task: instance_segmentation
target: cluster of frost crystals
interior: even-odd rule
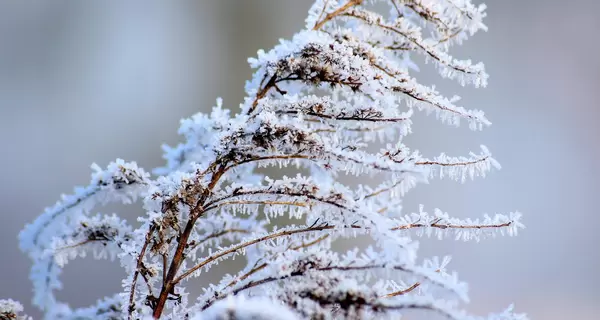
[[[437,177],[463,182],[485,176],[492,170],[501,168],[487,148],[464,156],[440,154],[428,158],[403,142],[413,131],[412,114],[421,111],[434,114],[442,123],[457,126],[465,122],[475,131],[490,125],[482,111],[461,107],[457,96],[446,97],[432,86],[421,84],[411,73],[420,68],[411,58],[418,54],[434,64],[442,76],[465,85],[486,86],[488,76],[482,64],[450,56],[449,49],[484,29],[485,5],[474,5],[468,0],[316,0],[309,12],[304,31],[249,60],[256,73],[246,85],[246,95],[239,114],[232,115],[219,98],[210,115],[200,113],[181,121],[179,133],[185,141],[174,147],[164,146],[166,165],[155,170],[152,178],[135,164],[118,160],[104,169],[95,166],[90,184],[58,202],[20,233],[21,248],[34,260],[31,273],[34,288],[33,303],[43,311],[45,319],[393,319],[417,314],[424,318],[439,316],[457,320],[491,319],[522,320],[527,318],[509,309],[480,319],[462,310],[469,299],[467,285],[448,269],[449,257],[420,260],[415,235],[475,242],[499,235],[515,235],[523,226],[519,212],[461,219],[437,209],[429,213],[421,206],[416,213],[406,213],[402,200],[412,188]],[[121,283],[123,290],[86,308],[73,308],[55,298],[54,291],[61,288],[59,277],[62,267],[72,259],[89,255],[99,259],[117,259],[127,274]],[[139,196],[144,213],[138,217],[135,228],[116,215],[89,215],[97,203],[119,202],[132,205]],[[195,281],[224,260],[242,258],[245,266],[204,287],[200,296],[194,296]],[[361,236],[370,246],[341,253],[332,248],[338,241]],[[0,315],[15,320],[21,306],[5,300],[0,303]],[[344,184],[346,175],[360,178],[360,184]],[[285,172],[263,172],[268,167],[285,168]],[[387,5],[386,15],[372,10]]]
[[[181,120],[181,124],[178,133],[184,137],[187,141],[173,148],[166,145],[162,146],[165,152],[164,157],[167,161],[167,166],[155,170],[155,174],[166,174],[173,171],[189,171],[193,163],[208,165],[213,156],[217,136],[227,130],[229,125],[230,111],[222,108],[222,99],[218,98],[217,104],[209,115],[200,113],[190,118]]]
[[[26,226],[19,236],[21,250],[36,254],[43,250],[42,246],[51,241],[57,232],[63,232],[65,224],[82,215],[87,215],[97,203],[104,204],[111,202],[121,202],[127,204],[134,202],[147,186],[149,179],[149,175],[135,163],[127,163],[120,159],[111,163],[106,169],[102,169],[97,164],[92,165],[93,172],[90,183],[86,186],[76,188],[73,195],[62,195],[62,199],[53,206],[47,209],[32,223]]]
[[[222,320],[226,319],[245,320],[269,320],[273,319],[288,320],[297,320],[301,319],[293,312],[286,307],[282,306],[280,302],[263,298],[252,298],[248,299],[242,296],[238,297],[231,297],[217,303],[211,308],[205,312],[192,317],[191,320]]]
[[[131,240],[131,228],[127,223],[116,216],[97,215],[87,219],[83,220],[79,222],[79,226],[75,227],[65,234],[54,237],[47,253],[53,256],[57,264],[62,268],[70,260],[80,257],[85,257],[91,251],[95,259],[104,259],[109,258],[113,261],[121,251],[120,249],[123,244]]]
[[[55,309],[64,306],[56,301],[53,291],[63,286],[58,278],[62,267],[69,260],[79,256],[85,256],[87,252],[92,252],[96,258],[117,257],[120,244],[129,240],[130,227],[118,217],[99,215],[92,217],[88,216],[96,205],[114,202],[130,204],[143,194],[150,181],[149,175],[134,162],[128,163],[118,158],[104,169],[92,164],[93,173],[90,182],[87,186],[75,188],[74,195],[65,195],[52,207],[48,208],[32,223],[26,226],[19,236],[21,249],[27,253],[33,262],[30,276],[34,288],[33,303],[49,314]]]
[[[0,319],[5,320],[30,320],[31,318],[25,315],[20,315],[24,309],[21,303],[10,299],[0,299]]]
[[[58,305],[45,314],[45,318],[51,319],[70,320],[92,319],[107,320],[121,319],[122,317],[120,306],[121,302],[118,294],[113,296],[104,298],[99,300],[95,305],[88,307],[75,309],[71,309],[68,305],[64,304]]]

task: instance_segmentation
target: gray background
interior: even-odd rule
[[[87,184],[92,161],[104,166],[117,157],[135,161],[149,169],[162,164],[160,143],[175,144],[178,119],[213,106],[216,97],[223,96],[226,106],[236,109],[242,99],[244,82],[252,74],[245,60],[261,48],[270,49],[281,37],[288,38],[301,27],[311,1],[244,1],[150,2],[120,1],[84,2],[0,2],[0,218],[0,298],[12,297],[24,302],[30,314],[37,315],[30,305],[29,260],[17,248],[16,235],[23,226],[75,185]],[[421,256],[453,254],[452,268],[470,283],[472,303],[466,307],[477,314],[498,310],[512,302],[536,319],[598,319],[600,288],[599,214],[596,209],[599,153],[598,99],[600,95],[600,19],[596,16],[600,6],[594,1],[489,1],[488,33],[480,33],[453,52],[457,56],[484,62],[491,77],[487,89],[464,88],[436,76],[427,65],[416,77],[426,83],[436,83],[442,92],[460,94],[464,107],[484,109],[494,125],[483,132],[445,127],[432,118],[418,117],[410,144],[430,156],[442,151],[459,156],[485,143],[504,167],[487,178],[463,185],[440,180],[407,194],[405,210],[414,211],[420,202],[462,216],[517,210],[524,212],[527,229],[516,238],[503,238],[476,243],[424,241]],[[58,294],[76,306],[91,305],[99,296],[120,290],[120,269],[108,262],[76,261],[66,267],[64,278],[66,288]],[[129,209],[129,217],[142,213],[137,209]]]

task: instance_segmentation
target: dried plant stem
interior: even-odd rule
[[[411,292],[417,288],[421,285],[421,282],[415,282],[414,284],[404,289],[389,293],[383,297],[389,298],[397,296],[404,295]],[[435,271],[439,273],[441,270],[439,269]]]
[[[363,1],[361,0],[350,0],[344,5],[339,8],[333,12],[327,14],[323,20],[317,22],[313,28],[314,31],[321,29],[322,26],[326,23],[340,14],[349,8],[353,6],[359,5]],[[324,11],[326,8],[326,6],[324,6]]]
[[[230,293],[230,295],[236,295],[243,291],[268,283],[284,280],[295,277],[301,277],[306,275],[307,271],[296,271],[288,275],[277,277],[269,277],[258,280],[252,281],[240,287],[233,289]],[[311,272],[320,271],[324,272],[337,270],[340,271],[360,271],[387,268],[411,272],[403,266],[370,265],[364,266],[331,266],[311,269]],[[201,309],[205,310],[217,301],[229,296],[227,295],[221,295],[209,301]],[[246,278],[251,274],[255,273],[266,266],[266,263],[252,270],[247,274]],[[413,290],[421,284],[418,282],[409,288],[402,291],[406,293]],[[393,292],[386,297],[391,297],[395,295],[401,295],[402,293]]]
[[[237,252],[255,244],[281,237],[302,233],[303,233],[335,229],[337,226],[329,225],[322,225],[293,230],[285,230],[269,234],[237,245],[228,249],[219,252],[206,258],[201,262],[189,269],[173,280],[174,285],[178,283],[196,271],[209,264],[227,255]],[[417,223],[399,226],[391,228],[390,230],[405,230],[415,228],[431,227],[441,229],[453,228],[460,229],[471,229],[498,228],[510,226],[511,222],[493,225],[460,225],[440,224],[441,219],[436,219],[438,220],[431,224],[421,224]],[[351,225],[346,228],[359,229],[366,229],[359,226]]]
[[[156,304],[153,310],[153,316],[155,319],[159,319],[164,309],[169,294],[174,293],[175,284],[179,281],[174,281],[174,280],[181,265],[185,259],[184,250],[185,250],[190,236],[197,220],[204,212],[204,203],[221,177],[225,172],[226,164],[222,163],[216,170],[208,187],[204,192],[191,212],[189,219],[183,232],[178,239],[178,245],[168,270],[166,279],[164,279],[161,291]]]
[[[155,229],[153,225],[149,229],[148,234],[147,232],[145,240],[143,247],[142,247],[137,259],[137,267],[135,272],[133,278],[131,285],[129,302],[128,313],[128,319],[132,320],[132,315],[135,308],[134,300],[136,283],[137,283],[137,279],[140,273],[142,273],[143,263],[143,259],[146,251],[151,239],[151,236]]]
[[[230,248],[219,252],[205,259],[201,262],[197,264],[183,273],[178,277],[173,280],[174,284],[178,283],[186,278],[196,271],[200,269],[206,265],[223,257],[236,252],[244,249],[252,245],[269,240],[278,238],[284,236],[289,236],[295,234],[310,232],[315,231],[319,231],[329,229],[333,229],[333,226],[325,225],[327,226],[322,226],[310,227],[301,229],[293,230],[285,230],[278,232],[273,233],[245,242],[239,244]]]

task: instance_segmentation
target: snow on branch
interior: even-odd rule
[[[521,214],[518,212],[514,212],[507,215],[501,214],[497,214],[493,216],[486,215],[482,218],[473,219],[469,218],[465,219],[454,218],[439,209],[435,209],[433,215],[423,211],[423,206],[421,206],[419,212],[404,216],[399,218],[399,224],[391,229],[394,230],[402,230],[417,229],[416,235],[435,236],[440,239],[453,235],[456,240],[461,240],[468,241],[474,239],[478,241],[486,237],[493,237],[497,235],[508,235],[513,236],[517,235],[518,230],[525,227],[521,221]]]
[[[393,279],[403,275],[425,284],[436,287],[459,297],[464,300],[468,299],[466,295],[466,285],[454,277],[443,272],[447,259],[443,265],[435,267],[430,261],[424,267],[399,264],[395,260],[382,261],[370,247],[365,253],[359,255],[357,250],[348,251],[343,257],[333,253],[324,252],[317,248],[312,250],[296,250],[277,253],[269,258],[269,262],[254,268],[248,272],[242,272],[232,281],[227,284],[228,278],[220,288],[215,287],[208,291],[200,299],[203,310],[209,308],[216,302],[232,295],[237,295],[254,290],[263,290],[267,287],[274,291],[273,295],[290,295],[287,291],[295,285],[300,284],[313,277],[318,276],[326,278],[348,277],[368,281],[370,272],[376,272],[381,277]],[[383,292],[389,292],[388,286],[381,279],[376,286]],[[379,298],[400,296],[396,291],[395,294],[378,295]]]
[[[95,259],[108,258],[114,260],[121,251],[120,247],[132,239],[131,227],[115,215],[110,216],[98,215],[87,220],[81,221],[71,230],[61,236],[54,237],[48,253],[53,255],[56,262],[62,268],[68,261],[78,257],[84,257],[88,251],[92,251]]]
[[[486,87],[488,76],[482,63],[472,64],[471,60],[456,60],[443,51],[439,50],[436,46],[436,41],[423,39],[420,28],[413,25],[408,19],[400,18],[392,23],[387,23],[383,17],[372,12],[355,8],[344,13],[343,16],[358,19],[368,25],[378,28],[382,31],[398,35],[407,40],[415,48],[417,52],[424,54],[438,65],[441,76],[452,79],[458,78],[461,84],[473,83],[477,87]]]
[[[0,319],[13,320],[30,320],[31,318],[25,315],[20,315],[24,309],[21,303],[10,299],[0,299]]]
[[[296,320],[300,319],[297,315],[284,306],[274,300],[258,297],[249,299],[242,296],[229,296],[226,300],[218,302],[213,308],[204,313],[198,314],[190,319],[195,320],[220,320],[226,318],[231,318],[239,320],[269,320],[273,319],[290,320]]]
[[[256,91],[256,97],[246,111],[250,113],[256,108],[260,100],[266,97],[269,92],[275,91],[283,95],[296,93],[304,87],[294,86],[294,82],[304,83],[308,87],[324,88],[326,86],[342,89],[355,94],[360,93],[372,98],[401,93],[411,98],[414,104],[420,108],[429,108],[436,111],[444,122],[455,124],[462,118],[467,119],[473,129],[480,125],[490,125],[488,121],[479,110],[470,111],[454,105],[452,99],[445,98],[433,89],[418,83],[379,50],[363,43],[360,39],[347,36],[332,37],[328,34],[305,31],[298,34],[290,41],[284,41],[268,53],[260,52],[257,59],[250,59],[251,66],[258,69],[256,79],[246,88],[251,94]]]
[[[472,180],[477,176],[485,177],[486,173],[490,171],[492,167],[499,170],[501,167],[499,163],[494,159],[488,149],[482,145],[481,148],[481,154],[470,153],[469,157],[450,157],[442,153],[442,154],[432,159],[422,159],[415,162],[416,166],[425,166],[432,167],[430,171],[432,176],[437,176],[441,179],[447,176],[451,179],[458,181],[465,182],[468,176]]]
[[[89,186],[76,188],[74,195],[63,195],[61,200],[57,202],[54,206],[49,208],[32,223],[27,226],[19,235],[21,249],[28,252],[36,252],[39,245],[48,242],[56,232],[66,221],[80,213],[86,214],[93,209],[96,203],[121,202],[129,205],[141,194],[148,183],[149,175],[134,162],[128,164],[119,158],[118,161],[110,163],[107,169],[103,171],[97,164],[92,165],[93,172]]]
[[[119,319],[121,315],[121,301],[118,294],[100,300],[94,305],[89,307],[72,310],[69,306],[63,305],[53,310],[53,314],[50,316],[54,319],[67,320],[100,319],[104,320]]]
[[[113,261],[122,251],[122,247],[128,242],[132,240],[131,227],[115,215],[109,216],[97,215],[90,218],[80,217],[80,221],[74,222],[70,225],[63,226],[63,230],[53,238],[45,252],[34,260],[30,276],[34,284],[34,304],[43,308],[53,306],[56,302],[53,291],[62,287],[59,277],[60,271],[69,261],[79,257],[84,257],[91,251],[95,259],[102,259],[109,258]]]

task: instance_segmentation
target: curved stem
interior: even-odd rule
[[[330,13],[325,16],[325,18],[317,22],[313,28],[314,31],[321,29],[323,25],[337,16],[342,13],[349,8],[353,6],[355,6],[363,2],[361,1],[363,0],[351,0],[333,12]],[[326,8],[326,4],[325,3],[323,11],[321,14],[322,15]]]
[[[135,289],[138,277],[141,272],[143,265],[143,260],[146,251],[151,239],[151,236],[155,229],[155,225],[151,225],[148,232],[144,243],[141,249],[137,259],[137,263],[136,270],[134,273],[130,289],[129,305],[128,310],[128,319],[133,319],[133,312],[135,309],[135,304],[134,300],[135,294]]]

